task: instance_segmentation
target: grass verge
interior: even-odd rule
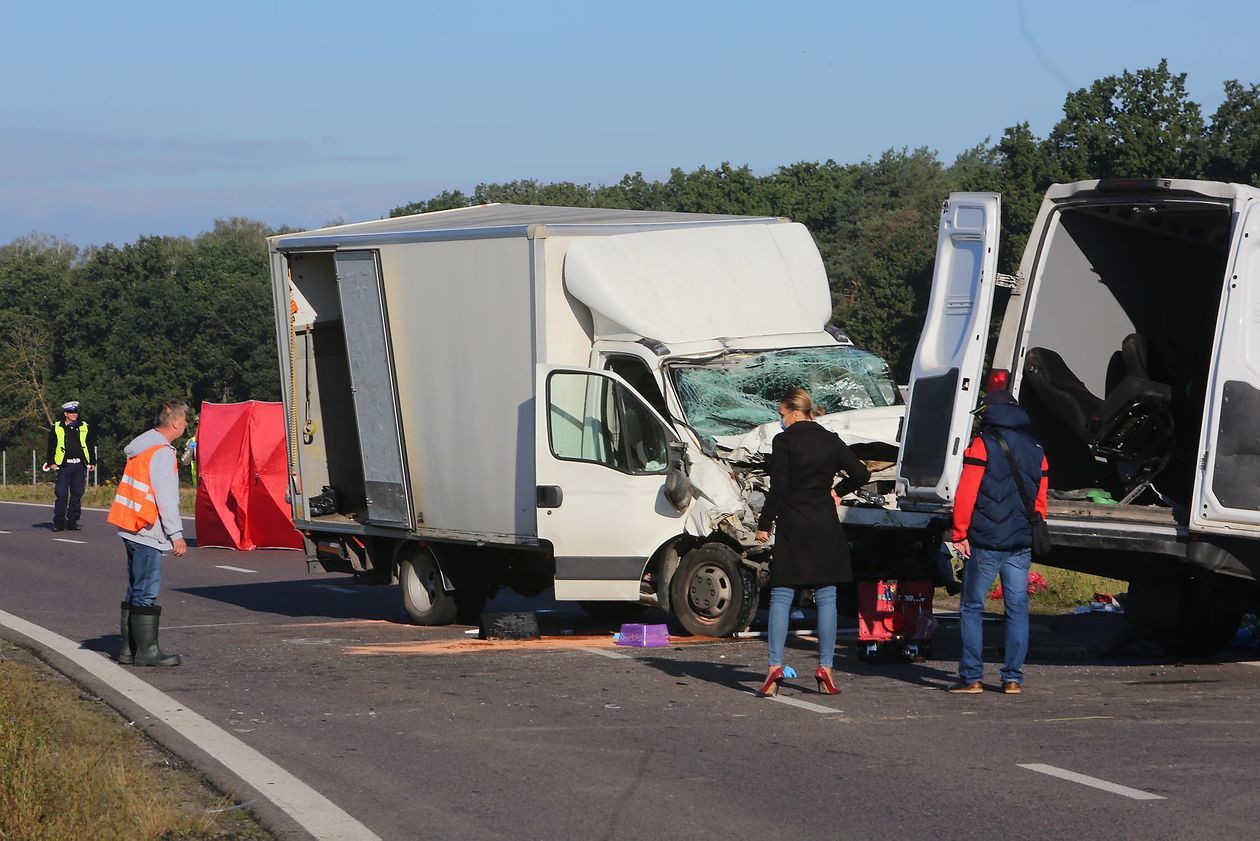
[[[11,484],[0,486],[0,500],[47,504],[50,508],[49,519],[51,519],[51,507],[55,501],[54,486],[50,481],[33,484]],[[107,508],[111,505],[115,495],[116,483],[108,482],[98,486],[89,486],[85,489],[82,501],[83,507]],[[195,489],[182,484],[180,488],[180,508],[183,515],[191,516],[194,510],[196,493]]]
[[[245,810],[219,811],[234,805],[213,790],[197,772],[134,729],[100,699],[90,695],[25,650],[0,639],[0,837],[6,840],[123,838],[148,839],[245,839],[249,841],[274,838]]]
[[[1105,577],[1051,567],[1034,563],[1031,571],[1038,573],[1045,579],[1047,586],[1043,592],[1029,594],[1029,608],[1031,613],[1044,615],[1063,613],[1092,602],[1095,593],[1105,593],[1113,595],[1127,591],[1129,586],[1126,582]],[[942,588],[937,590],[933,603],[939,607],[957,609],[960,600],[958,596],[948,596]],[[986,611],[1000,612],[1005,608],[1001,599],[986,600]]]

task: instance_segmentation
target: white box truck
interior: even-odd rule
[[[883,361],[853,345],[829,320],[833,303],[819,252],[805,227],[780,219],[576,208],[487,205],[274,236],[269,241],[292,480],[290,490],[295,523],[306,536],[311,567],[349,571],[379,582],[399,581],[406,609],[417,624],[438,624],[478,614],[488,594],[505,585],[529,595],[554,585],[556,598],[577,600],[593,611],[653,603],[673,612],[691,633],[723,635],[748,627],[767,570],[765,549],[752,540],[764,474],[757,469],[778,426],[777,399],[792,386],[805,385],[829,412],[823,419],[863,457],[892,469],[903,400]]]
[[[1260,568],[1260,190],[1244,185],[1171,179],[1112,179],[1055,185],[1046,193],[1015,276],[995,272],[1001,202],[997,194],[955,193],[943,204],[933,284],[923,332],[914,359],[894,488],[882,505],[860,503],[840,510],[852,536],[881,546],[886,558],[917,552],[908,537],[939,529],[949,512],[982,389],[1009,388],[1028,412],[1050,460],[1049,523],[1055,545],[1049,564],[1129,580],[1128,614],[1176,653],[1207,654],[1230,642],[1243,609],[1254,603]],[[993,306],[1006,296],[988,378],[984,381]]]

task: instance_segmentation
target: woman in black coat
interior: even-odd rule
[[[814,588],[818,615],[819,666],[815,674],[820,693],[839,694],[831,673],[837,632],[836,584],[853,579],[847,541],[835,510],[841,497],[863,486],[870,478],[869,470],[837,435],[812,421],[823,412],[804,389],[798,388],[786,394],[779,407],[784,431],[774,437],[770,462],[770,487],[758,524],[757,541],[768,542],[772,527],[776,535],[770,570],[771,597],[769,615],[769,672],[759,694],[773,697],[784,674],[783,657],[791,605],[797,588]],[[846,477],[837,483],[834,478],[842,471]]]

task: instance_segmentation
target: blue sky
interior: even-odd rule
[[[760,174],[800,160],[860,161],[890,148],[930,146],[945,160],[1023,120],[1041,137],[1057,122],[1066,93],[1104,76],[1154,65],[1165,56],[1209,117],[1219,103],[1224,80],[1260,83],[1254,40],[1260,28],[1260,3],[1239,1],[1103,0],[924,2],[599,2],[217,2],[63,2],[7,4],[0,56],[0,244],[34,231],[64,237],[79,245],[130,242],[143,235],[194,235],[229,215],[300,227],[377,218],[399,204],[479,183],[529,178],[607,184],[634,170],[661,179],[673,167],[747,163]]]

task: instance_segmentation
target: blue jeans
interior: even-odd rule
[[[127,554],[128,564],[128,587],[124,600],[135,606],[153,606],[159,593],[161,574],[161,551],[143,544],[123,539]]]
[[[1027,653],[1029,640],[1028,577],[1031,564],[1031,549],[1008,551],[985,549],[973,547],[964,567],[962,600],[960,608],[962,647],[959,665],[960,680],[968,683],[981,681],[983,673],[982,649],[983,637],[982,616],[986,597],[995,578],[1000,576],[1005,608],[1005,649],[1004,664],[1000,672],[1002,682],[1023,683],[1022,666]]]
[[[768,634],[769,662],[770,667],[782,665],[792,602],[795,595],[795,589],[790,587],[773,587],[771,591]],[[831,585],[814,589],[817,611],[820,666],[830,669],[833,665],[837,633],[836,586]]]

